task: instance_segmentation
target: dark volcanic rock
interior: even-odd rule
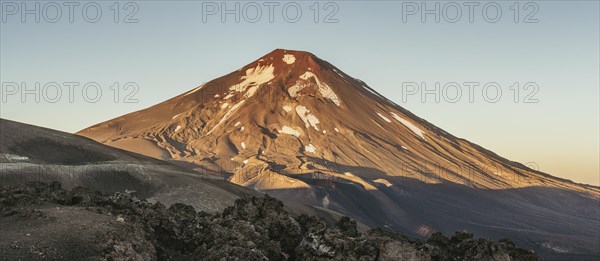
[[[346,217],[342,218],[333,226],[328,226],[321,218],[305,215],[293,216],[285,211],[281,202],[267,195],[261,198],[248,196],[237,200],[234,205],[217,214],[198,212],[191,206],[178,203],[167,208],[159,202],[152,204],[143,199],[137,198],[134,193],[119,193],[104,195],[78,187],[70,191],[62,190],[59,183],[30,183],[17,186],[4,186],[0,188],[1,218],[14,218],[17,214],[21,218],[51,222],[44,212],[38,211],[34,207],[52,204],[58,209],[62,206],[77,207],[104,217],[111,216],[114,222],[110,223],[112,227],[95,241],[88,249],[101,249],[98,254],[102,260],[537,260],[536,255],[516,247],[508,238],[497,242],[482,238],[474,239],[472,233],[458,232],[450,238],[435,232],[426,243],[410,240],[401,234],[379,229],[374,229],[364,234],[358,232],[355,221]],[[56,252],[79,250],[66,247]],[[0,252],[5,254],[4,245],[0,244]],[[50,237],[41,240],[54,240]]]

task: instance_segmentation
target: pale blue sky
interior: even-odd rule
[[[35,83],[98,82],[104,94],[98,103],[84,102],[78,88],[71,104],[64,86],[63,96],[55,103],[35,102],[30,94],[23,103],[18,95],[7,96],[1,105],[1,117],[70,132],[74,132],[93,124],[158,103],[232,71],[277,48],[309,51],[337,66],[346,73],[362,80],[387,97],[421,117],[455,135],[470,140],[513,160],[536,163],[542,171],[584,183],[599,184],[599,132],[599,5],[597,1],[568,1],[534,2],[539,9],[534,17],[539,23],[523,23],[526,14],[534,9],[520,10],[520,23],[513,22],[512,1],[496,1],[503,12],[498,23],[485,22],[481,14],[482,1],[475,9],[474,22],[469,23],[464,2],[460,2],[464,16],[457,23],[435,22],[432,15],[423,24],[418,16],[408,16],[406,22],[402,21],[402,1],[338,1],[337,23],[322,23],[331,8],[323,11],[324,2],[320,2],[320,22],[315,24],[310,6],[316,1],[297,2],[303,13],[298,23],[285,22],[281,13],[283,2],[275,8],[274,23],[269,23],[264,2],[257,2],[263,9],[263,16],[258,23],[236,22],[231,14],[223,24],[218,15],[208,16],[204,24],[202,2],[186,1],[153,1],[135,2],[140,9],[134,17],[140,22],[127,24],[122,22],[131,9],[123,10],[125,2],[121,2],[120,22],[115,24],[110,7],[115,1],[95,1],[104,12],[97,23],[86,22],[81,15],[81,8],[86,2],[75,8],[74,23],[69,23],[65,7],[58,23],[48,23],[42,17],[40,23],[35,23],[31,14],[23,24],[19,15],[8,15],[9,9],[2,9],[7,21],[0,24],[0,77],[2,83],[24,82],[32,89]],[[424,82],[432,89],[435,83],[498,82],[504,94],[498,103],[484,102],[479,87],[473,104],[464,96],[457,103],[435,102],[430,95],[424,103],[419,96],[410,96],[402,102],[402,82]],[[116,104],[109,87],[114,83],[134,82],[139,86],[138,103],[122,103],[124,91]],[[515,83],[535,82],[539,86],[538,103],[523,103],[524,89],[517,104],[509,87]],[[48,18],[54,14],[49,6]],[[230,8],[236,2],[228,1]]]

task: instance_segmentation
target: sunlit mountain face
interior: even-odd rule
[[[584,232],[597,229],[599,211],[597,201],[600,191],[598,187],[578,184],[540,172],[504,158],[465,139],[458,138],[385,98],[366,83],[345,73],[331,64],[308,52],[277,49],[242,68],[154,106],[89,127],[77,133],[105,144],[175,163],[207,175],[222,177],[234,183],[274,195],[282,199],[297,202],[348,215],[369,226],[378,226],[420,237],[426,237],[437,231],[449,233],[464,228],[492,238],[512,237],[524,247],[550,253],[559,248],[574,252],[598,251],[598,235]]]

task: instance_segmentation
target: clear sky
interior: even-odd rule
[[[361,79],[385,96],[421,117],[455,135],[467,139],[510,159],[538,167],[542,171],[579,182],[598,185],[600,176],[599,103],[599,1],[556,1],[520,2],[516,7],[513,1],[478,2],[472,7],[468,2],[332,1],[297,1],[286,7],[287,15],[283,16],[284,2],[202,1],[163,1],[121,2],[109,1],[79,2],[75,7],[63,2],[17,1],[2,1],[2,19],[0,31],[0,76],[2,84],[1,117],[70,132],[74,132],[96,123],[158,103],[234,70],[277,48],[307,50],[330,62],[348,74]],[[421,83],[430,90],[439,82],[440,102],[435,101],[435,94],[428,94],[422,99],[423,88],[410,90],[406,83]],[[424,8],[433,11],[439,3],[440,22],[435,22],[435,15],[422,12]],[[223,7],[234,11],[237,2],[239,18],[227,13],[222,21]],[[26,94],[25,88],[35,90],[35,83],[41,84],[36,94]],[[502,96],[494,103],[496,87],[502,89]],[[469,96],[469,81],[479,84]],[[78,83],[71,95],[67,85],[71,82]],[[126,98],[134,89],[129,82],[139,87],[134,96]],[[94,99],[96,87],[102,89],[102,96]],[[460,98],[456,98],[456,88],[456,82],[462,91]],[[83,97],[82,91],[87,84],[87,96]],[[484,85],[491,86],[483,97]],[[61,96],[56,96],[56,89],[62,90]],[[36,11],[41,18],[36,24]],[[103,13],[96,17],[96,8]]]

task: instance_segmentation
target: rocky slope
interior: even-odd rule
[[[152,158],[104,145],[80,136],[3,119],[0,119],[0,185],[17,185],[32,181],[59,182],[67,189],[82,186],[105,193],[136,191],[138,196],[146,198],[151,202],[159,201],[168,206],[178,202],[184,202],[199,210],[214,213],[222,211],[242,195],[262,195],[262,193],[233,184],[229,182]],[[330,222],[340,217],[339,213],[324,210],[292,202],[288,202],[287,211],[298,214],[302,213],[318,215]],[[365,225],[358,224],[363,230]]]
[[[130,193],[118,193],[105,195],[79,187],[70,191],[61,189],[60,183],[55,182],[50,184],[36,182],[10,186],[0,186],[0,223],[4,234],[0,239],[0,255],[11,260],[236,260],[539,260],[534,254],[518,248],[508,238],[497,242],[482,238],[476,240],[469,232],[458,232],[450,239],[436,232],[425,243],[410,240],[400,234],[379,229],[371,230],[364,234],[358,232],[354,221],[346,217],[342,218],[332,227],[317,217],[306,215],[294,216],[284,210],[283,203],[269,196],[260,197],[246,196],[236,200],[233,206],[228,207],[221,213],[212,214],[197,211],[191,206],[178,203],[167,207],[159,202],[153,204]]]
[[[271,194],[287,202],[296,202],[348,215],[371,227],[383,227],[417,237],[427,238],[437,231],[449,234],[466,228],[481,235],[496,239],[504,237],[514,238],[518,245],[550,257],[564,254],[585,255],[593,259],[600,256],[600,191],[598,187],[579,184],[528,168],[522,164],[511,161],[466,140],[456,137],[385,98],[365,83],[344,73],[333,65],[307,52],[278,49],[237,70],[154,106],[89,127],[77,133],[105,144],[161,159],[216,176],[225,176],[231,182]]]
[[[540,186],[576,190],[599,196],[600,191],[597,187],[581,185],[532,170],[521,164],[507,160],[466,140],[458,138],[427,122],[380,95],[365,83],[346,74],[331,64],[307,52],[278,49],[231,73],[206,83],[192,90],[149,108],[122,116],[87,128],[77,133],[109,145],[160,158],[195,164],[197,168],[212,168],[233,172],[244,167],[249,159],[265,162],[278,171],[290,175],[302,174],[316,169],[333,174],[347,174],[337,178],[344,179],[350,175],[359,176],[349,182],[359,182],[359,177],[367,183],[378,178],[385,184],[385,176],[416,178],[428,183],[452,182],[478,188],[501,189]]]

